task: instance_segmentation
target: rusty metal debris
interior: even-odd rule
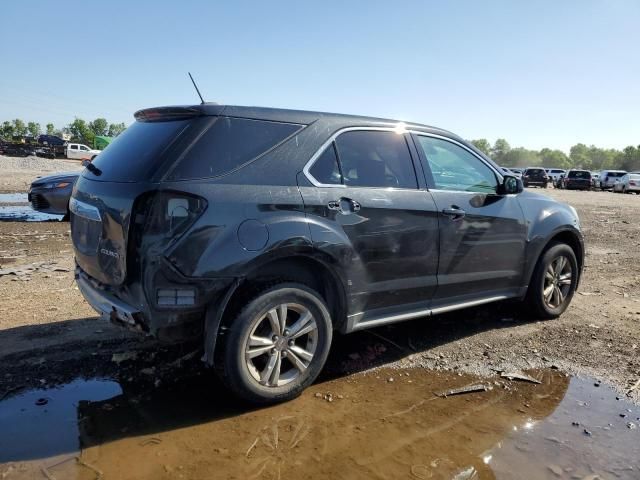
[[[503,372],[500,377],[510,380],[517,380],[537,384],[541,384],[542,382],[528,375],[521,372]]]
[[[492,390],[494,386],[487,384],[474,384],[470,385],[435,393],[437,396],[445,398],[445,397],[463,394],[479,392]]]

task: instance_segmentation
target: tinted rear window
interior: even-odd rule
[[[625,172],[608,172],[607,175],[609,177],[615,177],[615,178],[624,176],[625,174]]]
[[[528,169],[526,172],[527,175],[540,175],[546,173],[543,169]]]
[[[146,179],[151,171],[157,166],[160,156],[165,149],[188,125],[188,120],[157,122],[135,122],[122,133],[102,152],[91,162],[102,171],[101,175],[97,176],[85,170],[83,175],[94,180],[125,182],[131,182]]]
[[[181,180],[216,177],[229,172],[246,164],[272,148],[300,129],[303,125],[250,119],[229,117],[213,118],[196,140],[181,156],[176,165],[167,177],[167,180]]]
[[[584,171],[570,171],[568,175],[569,178],[588,179],[592,178],[591,177],[590,172]]]

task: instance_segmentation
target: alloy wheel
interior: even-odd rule
[[[568,258],[562,255],[557,257],[550,262],[546,268],[544,278],[543,299],[548,308],[555,309],[562,305],[571,290],[573,271],[571,264]]]
[[[295,380],[306,371],[314,358],[318,342],[318,328],[315,318],[309,309],[299,304],[287,303],[275,306],[262,315],[255,318],[245,345],[245,360],[247,368],[253,378],[262,385],[270,387],[279,387],[287,384]]]

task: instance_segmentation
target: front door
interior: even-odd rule
[[[341,259],[348,280],[349,314],[358,315],[376,310],[382,314],[386,310],[409,304],[426,308],[436,288],[438,252],[438,222],[436,206],[428,192],[419,189],[414,164],[408,145],[409,137],[389,131],[351,130],[341,134],[325,148],[306,173],[313,186],[300,186],[315,248],[330,252],[332,257]]]
[[[440,229],[440,244],[438,276],[438,287],[433,300],[433,307],[481,299],[519,294],[523,281],[527,227],[516,195],[497,195],[499,178],[490,165],[464,145],[440,137],[417,134],[414,138],[420,153],[431,194],[439,211]]]

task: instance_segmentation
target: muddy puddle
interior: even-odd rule
[[[59,221],[64,217],[61,215],[54,215],[36,211],[29,206],[19,205],[4,205],[0,204],[0,221],[17,221],[34,222],[55,221]]]
[[[24,204],[28,203],[28,194],[24,193],[5,193],[0,195],[0,204]]]
[[[21,392],[0,402],[0,478],[101,479],[295,479],[308,478],[353,479],[581,479],[640,479],[640,443],[639,408],[617,399],[615,392],[588,379],[570,378],[556,371],[530,372],[541,384],[494,379],[490,380],[414,369],[410,370],[383,370],[318,383],[293,402],[257,410],[240,405],[203,376],[156,388],[125,385],[106,379],[78,380],[57,388]],[[491,389],[440,398],[437,394],[458,387],[480,384]]]
[[[0,195],[0,221],[14,221],[33,222],[58,221],[62,219],[63,215],[53,215],[36,211],[32,209],[28,201],[28,195],[25,193],[5,193]]]

